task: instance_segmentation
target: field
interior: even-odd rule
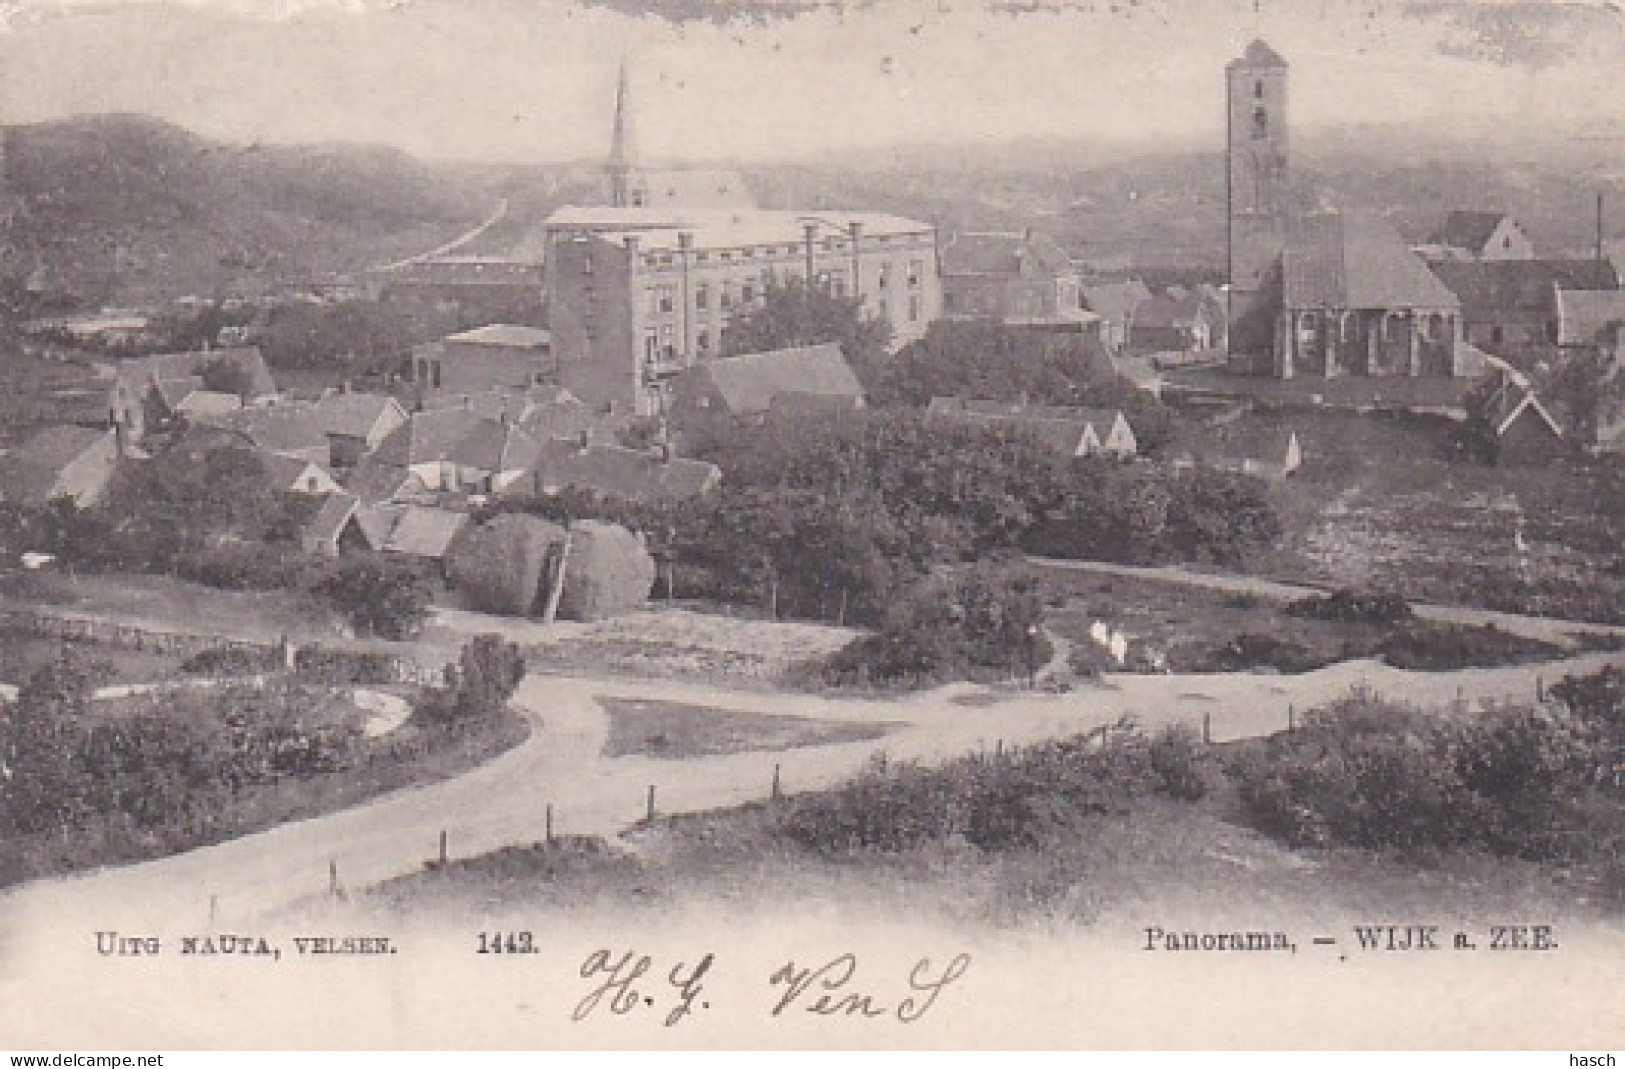
[[[177,676],[182,658],[153,652],[120,648],[93,643],[72,643],[74,647],[89,659],[106,665],[110,670],[109,684],[151,682]],[[66,645],[60,640],[33,635],[0,626],[0,683],[19,685],[38,669],[55,662]]]
[[[1232,593],[1147,578],[1046,570],[1043,574],[1050,605],[1045,625],[1072,645],[1074,662],[1112,670],[1167,670],[1175,672],[1223,672],[1263,667],[1292,672],[1307,671],[1344,660],[1379,658],[1400,666],[1435,670],[1556,660],[1565,654],[1559,646],[1487,629],[1413,620],[1396,625],[1307,618],[1287,613],[1285,601],[1262,595]],[[1101,625],[1127,637],[1127,663],[1121,666],[1110,660],[1094,634]]]
[[[883,738],[893,729],[889,725],[840,723],[792,716],[737,712],[670,701],[602,697],[597,700],[609,712],[609,735],[602,755],[606,757],[643,756],[674,760],[687,758],[768,750],[785,750]]]
[[[1458,447],[1459,430],[1442,420],[1295,410],[1250,413],[1245,422],[1257,427],[1290,427],[1297,431],[1306,458],[1300,472],[1274,488],[1288,533],[1280,549],[1252,563],[1253,570],[1288,580],[1400,592],[1410,599],[1611,623],[1625,622],[1625,472],[1616,461],[1551,467],[1489,466],[1470,459]]]
[[[0,393],[0,448],[12,446],[49,425],[80,422],[92,424],[105,419],[106,381],[97,377],[89,362],[47,358],[13,350],[0,358],[0,378],[6,386]]]

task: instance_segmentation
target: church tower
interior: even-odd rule
[[[1267,293],[1283,249],[1288,215],[1288,63],[1265,42],[1255,39],[1226,69],[1228,131],[1227,142],[1228,260],[1230,347],[1233,353],[1267,354],[1273,345],[1273,315]]]
[[[631,103],[627,65],[623,56],[619,69],[616,92],[613,134],[609,157],[605,168],[608,179],[611,206],[618,208],[632,206],[636,199],[632,186],[632,175],[636,155],[633,137]]]

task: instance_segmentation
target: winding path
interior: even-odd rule
[[[894,758],[937,761],[970,751],[1077,734],[1133,712],[1145,726],[1209,720],[1216,741],[1272,733],[1286,727],[1289,705],[1304,710],[1361,685],[1422,705],[1529,698],[1539,674],[1549,679],[1625,660],[1621,655],[1598,654],[1558,664],[1431,674],[1402,672],[1373,662],[1350,662],[1300,676],[1230,675],[1114,676],[1063,694],[1026,693],[1000,700],[982,688],[962,685],[885,701],[741,692],[691,684],[531,676],[521,685],[514,702],[534,723],[527,742],[456,779],[395,793],[361,806],[151,862],[23,885],[0,898],[0,922],[62,924],[77,916],[94,929],[109,927],[111,902],[124,930],[142,924],[231,926],[321,903],[333,870],[345,888],[358,888],[417,870],[434,854],[443,829],[453,858],[540,840],[550,804],[556,833],[615,836],[641,819],[651,784],[661,814],[701,811],[763,799],[778,765],[785,791],[833,786],[863,767],[877,751]],[[608,723],[599,695],[703,704],[743,712],[899,724],[898,730],[882,740],[674,761],[639,757],[603,758]]]

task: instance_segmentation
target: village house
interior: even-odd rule
[[[307,459],[273,454],[267,454],[260,457],[270,483],[275,490],[317,496],[330,494],[340,489],[339,483],[328,469]]]
[[[1144,354],[1204,353],[1224,346],[1224,307],[1222,298],[1214,287],[1201,285],[1191,289],[1176,287],[1137,303],[1127,329],[1127,347],[1131,352]]]
[[[108,422],[122,428],[128,444],[138,444],[146,434],[175,417],[191,394],[209,390],[209,380],[229,378],[240,381],[239,404],[275,396],[277,388],[258,348],[243,348],[164,354],[120,361],[116,366],[108,400]],[[194,406],[191,417],[219,415],[222,405],[210,402]]]
[[[777,404],[805,399],[836,404],[845,409],[863,408],[865,401],[863,387],[837,344],[831,343],[714,359],[691,367],[676,380],[668,415],[675,426],[688,426],[714,418],[761,417]]]
[[[1101,339],[1108,352],[1116,354],[1127,347],[1135,315],[1139,307],[1152,297],[1151,290],[1142,280],[1133,279],[1125,281],[1109,281],[1087,282],[1082,285],[1081,296],[1085,307],[1100,317]]]
[[[1066,455],[1074,457],[1103,456],[1123,460],[1131,459],[1138,454],[1138,444],[1128,420],[1121,411],[1112,409],[1042,405],[965,399],[956,397],[936,397],[929,403],[928,412],[931,416],[975,426],[1015,428],[1032,435]]]
[[[1575,260],[1520,260],[1443,262],[1432,264],[1433,273],[1460,299],[1465,340],[1488,353],[1505,358],[1527,370],[1550,353],[1559,340],[1560,318],[1558,291],[1619,291],[1621,279],[1607,260],[1581,259]]]
[[[534,465],[541,444],[533,436],[505,417],[491,419],[465,407],[417,411],[387,436],[357,469],[358,478],[347,487],[356,492],[358,484],[372,485],[392,480],[399,471],[415,476],[424,491],[435,493],[489,493],[499,490]],[[403,476],[396,484],[398,490],[416,488]],[[371,490],[362,490],[362,496],[372,496]]]
[[[1417,251],[1428,260],[1477,261],[1531,260],[1535,258],[1534,245],[1517,220],[1503,212],[1479,210],[1454,210],[1449,212],[1442,226]]]
[[[420,390],[471,394],[496,390],[522,390],[556,380],[557,368],[553,358],[550,332],[542,328],[509,324],[493,324],[453,335],[415,348],[412,355],[413,378]]]
[[[296,458],[330,471],[332,464],[332,442],[310,404],[278,404],[252,407],[219,414],[207,414],[194,419],[192,429],[213,428],[236,435],[252,447],[268,455]]]
[[[1268,479],[1284,479],[1296,473],[1305,461],[1305,449],[1296,428],[1276,418],[1260,417],[1244,406],[1233,406],[1208,419],[1203,426],[1189,430],[1174,453],[1175,468],[1186,469],[1198,466]]]
[[[1083,308],[1080,274],[1066,253],[1049,238],[1030,229],[1023,232],[967,232],[955,234],[942,244],[941,258],[942,312],[947,319],[993,319],[1007,324],[1066,332],[1098,330],[1099,318]]]
[[[66,498],[82,508],[100,502],[113,476],[120,456],[117,430],[64,425],[46,428],[0,457],[0,502],[38,506]]]
[[[648,450],[637,450],[615,445],[555,439],[544,444],[533,469],[507,484],[499,495],[509,499],[540,498],[571,489],[642,504],[667,505],[709,494],[720,485],[722,474],[716,464],[672,455],[668,446]]]
[[[1558,419],[1538,397],[1530,381],[1518,371],[1502,370],[1494,382],[1493,387],[1476,396],[1472,415],[1487,431],[1496,461],[1501,464],[1545,464],[1572,456],[1574,449]]]
[[[328,438],[332,465],[341,468],[353,467],[365,455],[376,449],[388,435],[407,421],[408,413],[394,398],[387,395],[343,390],[327,392],[316,403],[312,411],[313,420]]]

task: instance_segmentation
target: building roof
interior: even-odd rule
[[[765,211],[696,211],[664,206],[623,208],[564,206],[553,213],[543,225],[553,230],[596,232],[619,239],[635,237],[644,251],[675,251],[680,231],[690,234],[694,250],[766,246],[801,247],[805,240],[805,227],[813,226],[816,239],[848,237],[852,222],[860,224],[864,237],[915,235],[931,235],[935,228],[929,223],[881,213]]]
[[[332,476],[320,465],[307,459],[276,454],[266,454],[261,456],[261,461],[272,484],[280,489],[294,488],[307,474],[313,468],[330,478]]]
[[[498,389],[468,393],[428,393],[422,398],[421,409],[427,411],[456,408],[469,410],[487,418],[498,419],[505,417],[514,422],[526,424],[536,412],[544,410],[561,419],[564,412],[575,410],[590,417],[592,411],[567,389],[554,385],[541,385],[522,390]]]
[[[152,384],[165,407],[172,411],[178,411],[180,406],[188,396],[202,388],[203,381],[200,376],[189,375],[155,380]]]
[[[1481,414],[1488,422],[1497,438],[1503,437],[1523,418],[1535,418],[1545,423],[1555,436],[1563,438],[1564,432],[1558,421],[1536,395],[1532,387],[1520,376],[1502,374],[1496,388],[1483,396]]]
[[[334,544],[359,507],[361,501],[352,494],[342,491],[328,494],[320,508],[307,525],[304,532],[305,540],[326,544]]]
[[[223,361],[237,365],[248,374],[247,394],[250,398],[275,394],[276,387],[258,347],[241,347],[192,352],[162,354],[120,361],[116,366],[116,381],[118,385],[141,387],[154,381],[160,382],[196,376],[208,365]]]
[[[1503,212],[1471,210],[1454,210],[1449,212],[1443,225],[1429,240],[1432,244],[1475,251],[1481,250],[1488,242],[1502,222],[1509,217]]]
[[[541,443],[518,426],[502,421],[482,420],[452,446],[444,459],[459,466],[494,473],[527,470],[535,464],[541,453]]]
[[[1211,424],[1189,432],[1181,452],[1196,460],[1218,462],[1240,462],[1251,461],[1264,464],[1281,464],[1286,460],[1293,440],[1299,436],[1292,425],[1258,420],[1244,417],[1219,424]],[[1303,443],[1299,437],[1300,452]]]
[[[1255,39],[1246,48],[1241,56],[1227,65],[1232,68],[1240,67],[1253,68],[1283,68],[1288,66],[1287,61],[1262,39]]]
[[[1122,413],[1115,409],[1027,404],[948,397],[934,397],[928,407],[928,413],[977,426],[999,426],[1021,428],[1068,455],[1080,454],[1091,429],[1097,444],[1104,444]]]
[[[1539,260],[1469,261],[1445,261],[1431,264],[1432,271],[1460,300],[1464,315],[1469,320],[1503,320],[1509,312],[1520,312],[1529,316],[1545,316],[1554,298],[1554,289],[1587,290],[1619,290],[1620,277],[1606,260]]]
[[[1207,298],[1202,292],[1186,290],[1176,294],[1171,291],[1155,295],[1137,305],[1132,318],[1132,325],[1135,330],[1150,329],[1188,328],[1194,326]]]
[[[113,440],[113,431],[68,425],[60,425],[42,430],[0,458],[0,500],[43,504],[48,501],[63,470],[90,450]]]
[[[695,209],[730,208],[755,209],[755,200],[739,172],[725,169],[679,168],[634,168],[629,177],[629,186],[644,191],[648,205],[685,207]]]
[[[235,394],[199,389],[194,389],[187,393],[178,403],[171,406],[174,411],[192,416],[200,414],[223,413],[236,411],[242,408],[241,398]]]
[[[1608,327],[1625,322],[1625,290],[1573,290],[1559,287],[1556,292],[1559,331],[1558,344],[1562,346],[1593,345],[1606,342]]]
[[[323,395],[314,406],[315,418],[327,434],[363,439],[369,437],[384,417],[392,411],[398,414],[398,418],[405,418],[406,412],[394,398],[388,395],[365,392],[330,392]]]
[[[404,465],[393,465],[378,459],[375,455],[364,458],[349,475],[345,482],[346,489],[366,504],[375,504],[396,499],[410,492],[416,476]]]
[[[791,394],[862,399],[864,389],[836,343],[782,349],[711,360],[697,365],[688,373],[710,382],[729,410],[735,414],[768,411],[777,395]]]
[[[942,247],[942,274],[953,276],[991,276],[1030,277],[1037,275],[1052,277],[1075,273],[1071,260],[1055,242],[1044,234],[1025,232],[966,232],[953,235]]]
[[[258,448],[275,453],[311,453],[329,449],[329,444],[326,432],[312,404],[283,404],[260,407],[251,407],[219,414],[205,413],[195,418],[221,428],[235,431],[245,436]]]
[[[386,436],[370,456],[378,462],[403,468],[418,464],[444,460],[457,444],[483,423],[496,422],[470,408],[452,407],[414,412],[407,421]]]
[[[470,520],[468,514],[419,505],[408,505],[395,512],[393,521],[378,548],[384,551],[431,559],[443,559],[451,544]]]
[[[491,324],[445,337],[445,341],[459,344],[528,349],[548,349],[551,343],[551,334],[548,330],[524,325],[504,324]]]
[[[1121,282],[1085,284],[1082,288],[1082,296],[1087,307],[1109,322],[1121,325],[1128,322],[1140,306],[1152,296],[1150,289],[1144,282],[1137,279]]]
[[[502,493],[507,496],[542,495],[556,488],[572,487],[632,501],[651,503],[666,503],[684,500],[704,494],[720,483],[721,469],[709,462],[675,457],[664,459],[651,453],[613,445],[592,444],[582,447],[578,442],[554,440],[543,445],[541,455],[529,478],[521,478]]]
[[[1419,257],[1406,246],[1386,221],[1374,215],[1321,213],[1292,219],[1282,259],[1284,303],[1287,308],[1385,309],[1390,308],[1456,309],[1460,302]]]

